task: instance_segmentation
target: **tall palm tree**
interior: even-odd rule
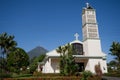
[[[67,45],[58,47],[59,48],[55,50],[59,53],[60,53],[61,58],[60,61],[60,73],[63,75],[73,75],[76,71],[78,67],[75,63],[75,60],[73,56],[72,55],[74,50],[73,49],[72,45],[68,44]]]
[[[0,46],[3,56],[4,59],[4,54],[8,54],[12,49],[16,47],[17,44],[15,40],[14,42],[14,36],[9,35],[6,33],[2,33],[4,34],[0,34]]]
[[[1,66],[1,70],[4,74],[4,70],[7,71],[8,71],[7,68],[9,67],[5,68],[7,63],[6,59],[5,58],[5,53],[7,57],[7,54],[11,53],[9,52],[13,50],[12,49],[16,47],[17,44],[15,40],[14,42],[14,36],[8,35],[7,33],[3,33],[1,34],[0,35],[0,51],[2,52],[1,56],[2,54],[2,60],[3,58],[2,62],[3,61],[5,60],[5,62],[3,62],[5,64]]]

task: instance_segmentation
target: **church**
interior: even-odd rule
[[[68,42],[76,48],[78,52],[77,53],[77,54],[72,55],[75,57],[75,61],[79,66],[79,72],[81,72],[85,70],[88,70],[92,72],[93,73],[95,73],[95,65],[100,64],[100,67],[102,71],[102,73],[107,73],[107,66],[106,59],[106,55],[103,51],[102,53],[101,45],[101,41],[99,35],[98,26],[96,18],[96,13],[94,8],[92,7],[87,3],[85,8],[82,9],[82,28],[83,40],[81,41],[77,38],[79,37],[78,33],[75,34],[74,37],[75,35],[75,40],[71,42]],[[56,50],[57,48],[56,49],[51,51],[47,53],[46,54],[45,60],[44,58],[43,62],[39,62],[38,65],[38,71],[41,71],[43,73],[59,73],[60,71],[59,69],[60,55]],[[41,67],[43,68],[40,68]]]

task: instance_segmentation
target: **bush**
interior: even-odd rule
[[[49,73],[45,74],[47,73],[42,73],[41,76],[44,77],[53,77],[60,76],[60,73]]]
[[[82,80],[87,80],[88,77],[92,76],[92,72],[88,71],[84,71],[82,74],[83,78],[82,76]]]
[[[34,77],[38,77],[42,75],[42,73],[40,72],[34,71],[33,74]]]
[[[33,75],[31,74],[21,74],[13,73],[12,76],[12,78],[16,78],[23,77],[29,77]]]
[[[21,74],[17,77],[28,77],[32,76],[32,74]]]
[[[11,74],[9,73],[0,73],[0,78],[10,78],[11,76]]]

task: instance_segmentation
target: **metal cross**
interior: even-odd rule
[[[79,34],[77,33],[73,36],[75,36],[76,40],[78,40]]]
[[[89,6],[89,3],[86,3],[88,9]]]

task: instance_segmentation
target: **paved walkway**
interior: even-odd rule
[[[118,77],[111,77],[103,76],[103,78],[102,76],[103,80],[120,80],[120,78]]]

